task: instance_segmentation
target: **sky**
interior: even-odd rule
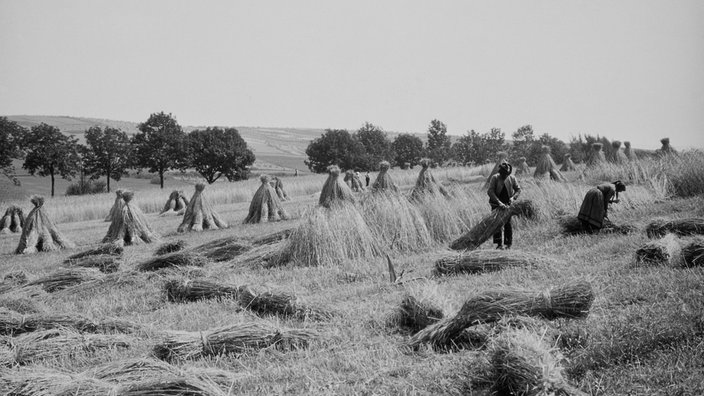
[[[670,137],[674,148],[704,147],[704,13],[703,0],[535,0],[456,1],[376,0],[335,1],[143,0],[0,0],[0,115],[60,115],[142,122],[155,112],[171,113],[182,126],[242,126],[357,129],[368,121],[388,131],[425,133],[432,119],[443,121],[453,136],[499,128],[508,136],[522,125],[531,124],[537,134],[547,133],[566,141],[580,134],[602,135],[612,140],[631,141],[635,148],[659,148],[661,137]]]

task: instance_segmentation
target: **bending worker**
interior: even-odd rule
[[[607,213],[609,203],[619,203],[618,193],[626,191],[626,186],[620,181],[616,181],[612,183],[601,184],[589,190],[586,194],[579,211],[578,217],[585,231],[589,233],[598,233],[604,227],[605,223],[608,219]]]

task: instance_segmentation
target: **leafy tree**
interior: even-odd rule
[[[139,124],[138,128],[140,132],[133,137],[132,141],[134,152],[134,165],[147,168],[152,172],[158,173],[160,178],[160,187],[164,188],[164,173],[171,169],[184,169],[188,166],[187,153],[185,147],[185,133],[171,114],[160,113],[151,114],[146,122]]]
[[[562,163],[565,154],[569,152],[568,146],[560,139],[553,137],[546,133],[541,135],[537,141],[535,141],[531,148],[527,157],[531,159],[527,160],[531,164],[536,164],[542,154],[541,150],[543,146],[549,146],[551,150],[551,157],[558,163]]]
[[[467,134],[460,137],[452,146],[451,150],[453,159],[458,162],[464,165],[471,164],[476,164],[478,155],[477,151],[481,137],[478,133],[473,130],[467,132]]]
[[[87,149],[83,151],[83,165],[85,172],[91,175],[90,179],[96,179],[102,176],[107,176],[107,191],[110,192],[110,178],[119,181],[125,173],[130,163],[131,144],[128,135],[122,130],[110,127],[102,128],[98,126],[94,126],[85,131],[85,137],[87,145]]]
[[[22,140],[21,145],[26,152],[23,168],[27,169],[31,175],[51,176],[51,196],[55,196],[55,176],[59,175],[63,178],[69,180],[74,176],[79,167],[80,159],[78,153],[78,144],[76,138],[62,134],[58,128],[42,123],[40,125],[32,127]]]
[[[430,159],[439,164],[443,163],[450,158],[451,141],[447,134],[447,128],[445,124],[438,120],[432,120],[428,129],[428,133],[427,150],[426,154]]]
[[[512,133],[512,138],[511,157],[514,162],[521,157],[526,157],[528,163],[535,164],[535,159],[531,158],[530,157],[531,150],[536,140],[533,129],[531,125],[522,126]]]
[[[580,134],[577,138],[572,137],[569,147],[569,151],[572,156],[572,160],[577,163],[584,162],[590,157],[593,143],[602,143],[602,149],[607,159],[612,153],[613,149],[609,140],[604,137],[589,135],[584,135]]]
[[[327,129],[321,137],[314,140],[307,147],[306,152],[308,159],[304,161],[310,170],[317,173],[325,172],[329,165],[337,165],[344,169],[353,169],[364,153],[364,146],[357,140],[346,130],[331,129]]]
[[[366,122],[352,137],[363,146],[364,152],[360,159],[356,164],[355,168],[365,171],[375,170],[381,160],[392,160],[394,156],[391,142],[382,129],[370,123]]]
[[[255,162],[255,156],[239,133],[235,128],[222,129],[217,127],[209,127],[204,130],[196,130],[187,135],[187,141],[190,163],[192,167],[204,177],[210,185],[224,175],[230,181],[246,178],[247,168]]]
[[[411,134],[399,134],[394,140],[392,144],[392,148],[395,155],[394,160],[395,164],[401,167],[405,167],[406,162],[412,167],[418,165],[424,154],[423,142],[419,137]]]
[[[473,130],[469,131],[466,135],[461,137],[453,147],[453,155],[456,160],[463,163],[468,163],[472,162],[478,165],[486,163],[493,160],[498,152],[506,150],[506,145],[504,135],[499,128],[492,128],[488,133],[480,134]]]
[[[5,117],[0,117],[0,171],[8,177],[12,179],[15,184],[20,183],[14,176],[14,168],[12,164],[12,159],[21,157],[21,153],[19,145],[21,140],[28,130],[13,121],[9,120]]]

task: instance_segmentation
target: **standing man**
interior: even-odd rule
[[[506,162],[502,162],[499,166],[498,173],[492,176],[489,181],[488,194],[490,198],[489,202],[492,210],[507,210],[511,203],[517,199],[520,194],[521,190],[516,178],[511,175],[512,171],[512,166]],[[498,230],[493,237],[493,242],[497,245],[496,249],[510,249],[512,242],[512,230],[511,217],[509,217],[503,228]]]
[[[366,187],[369,187],[370,181],[370,176],[368,172],[367,172],[365,176],[366,183]]]

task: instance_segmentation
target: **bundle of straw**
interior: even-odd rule
[[[0,284],[0,294],[8,292],[16,287],[21,286],[27,283],[27,277],[25,273],[21,271],[15,272],[6,274],[3,278],[3,280]]]
[[[388,172],[390,168],[390,163],[387,161],[381,161],[379,164],[380,171],[372,185],[372,192],[398,192],[398,188],[392,178]]]
[[[86,334],[82,334],[64,329],[52,329],[25,334],[10,340],[10,344],[13,351],[16,364],[23,365],[42,360],[49,359],[65,358],[80,353],[92,353],[98,350],[103,349],[129,348],[132,340],[124,336],[118,335]]]
[[[243,242],[238,237],[228,237],[217,239],[212,241],[198,246],[192,249],[192,251],[215,262],[229,261],[242,254],[252,249],[252,246]]]
[[[677,154],[676,150],[670,145],[670,141],[669,137],[665,137],[660,140],[662,147],[658,150],[657,151],[658,154],[662,156],[669,155],[673,155]]]
[[[281,201],[285,201],[289,200],[289,198],[284,188],[284,184],[281,178],[274,176],[271,181],[272,186],[278,197]]]
[[[628,158],[624,152],[620,150],[621,146],[621,142],[616,140],[612,142],[613,154],[612,161],[616,164],[624,164],[628,162]]]
[[[215,329],[198,332],[169,331],[158,344],[153,347],[154,356],[165,361],[195,359],[208,356],[216,356],[233,354],[237,355],[261,349],[273,347],[277,349],[290,349],[307,346],[310,340],[316,335],[312,332],[303,330],[277,328],[268,324],[251,322],[227,326]]]
[[[535,316],[551,319],[562,317],[571,318],[583,317],[587,315],[591,306],[594,296],[591,286],[588,282],[577,281],[540,292],[521,290],[507,290],[488,292],[469,299],[464,304],[456,316],[441,321],[425,328],[414,335],[410,342],[410,346],[417,346],[423,343],[430,343],[437,346],[447,345],[466,328],[481,323],[498,321],[503,315],[522,315]]]
[[[637,160],[637,156],[635,152],[631,149],[631,144],[629,141],[625,141],[624,144],[625,147],[624,152],[625,155],[629,161],[635,161]]]
[[[704,239],[700,238],[696,238],[686,243],[682,247],[682,254],[684,266],[689,267],[700,267],[704,266]]]
[[[116,196],[114,203],[109,212],[109,213],[104,220],[106,222],[112,222],[116,219],[120,218],[122,215],[122,210],[124,206],[124,202],[122,196],[124,191],[118,188],[115,192]]]
[[[446,197],[450,196],[443,186],[438,183],[432,174],[429,168],[430,163],[430,159],[424,158],[420,160],[421,170],[416,181],[416,183],[411,193],[411,199],[418,199],[422,197],[426,194],[437,195],[435,194],[440,194]]]
[[[244,221],[245,224],[253,224],[262,222],[266,222],[282,220],[286,220],[288,216],[281,203],[280,199],[270,184],[268,175],[264,174],[260,176],[261,184],[255,193],[251,201],[248,214]]]
[[[262,236],[256,237],[249,242],[254,246],[268,245],[280,242],[284,240],[288,239],[293,229],[289,228],[288,229],[284,229],[273,233],[264,235]]]
[[[441,309],[436,307],[430,301],[420,301],[411,295],[406,295],[402,300],[398,309],[391,315],[387,321],[388,326],[398,327],[403,331],[413,334],[430,325],[436,323],[445,316]]]
[[[190,231],[194,231],[199,232],[205,229],[211,229],[228,228],[229,226],[213,208],[208,199],[204,196],[203,192],[205,188],[205,184],[199,183],[195,185],[195,190],[190,202],[187,206],[182,222],[176,230],[180,233]]]
[[[155,256],[159,256],[184,250],[186,248],[187,244],[185,240],[178,240],[178,241],[166,243],[159,246],[155,252]]]
[[[575,171],[576,167],[574,163],[571,158],[571,154],[570,153],[566,153],[565,155],[564,153],[564,159],[562,165],[560,169],[561,172],[570,171]]]
[[[172,279],[164,283],[163,289],[168,301],[175,302],[197,301],[207,299],[235,298],[239,295],[237,287],[222,285],[215,282],[200,279],[192,280],[184,280]]]
[[[638,248],[635,253],[635,261],[637,264],[650,265],[657,265],[668,264],[672,266],[679,266],[683,263],[682,252],[682,248],[680,242],[674,234],[669,234],[660,239],[649,242]]]
[[[106,243],[111,243],[118,246],[139,244],[144,243],[151,243],[159,239],[158,234],[153,231],[146,217],[139,207],[132,202],[134,195],[133,191],[123,191],[122,198],[124,202],[124,206],[122,207],[121,216],[114,216],[106,235],[101,242]]]
[[[543,145],[541,149],[541,156],[536,166],[534,174],[534,178],[544,178],[549,176],[551,180],[556,181],[563,182],[567,181],[565,177],[560,173],[556,164],[550,154],[551,150],[550,146]]]
[[[163,208],[159,214],[160,216],[175,215],[183,215],[189,203],[183,191],[177,190],[173,190]]]
[[[664,236],[668,233],[672,233],[679,236],[704,235],[704,218],[684,218],[682,219],[672,219],[674,220],[656,219],[652,220],[646,227],[646,233],[649,238],[656,238]]]
[[[505,162],[508,162],[508,153],[504,151],[497,152],[495,164],[486,180],[485,184],[483,185],[483,189],[485,190],[489,187],[490,181],[492,176],[498,173],[500,165]]]
[[[592,151],[587,160],[587,167],[593,167],[597,166],[606,162],[605,154],[602,150],[603,146],[602,143],[592,143]]]
[[[526,158],[527,157],[519,157],[518,159],[518,163],[515,168],[514,173],[514,175],[518,176],[519,175],[526,175],[530,173],[530,169],[527,163]]]
[[[81,259],[75,260],[71,260],[68,265],[72,267],[95,268],[103,273],[110,273],[117,272],[120,266],[120,262],[115,256],[107,255],[102,256],[88,256]]]
[[[69,264],[73,261],[77,261],[84,258],[92,256],[104,256],[108,255],[115,256],[120,256],[123,254],[124,248],[113,244],[103,244],[96,248],[90,249],[70,256],[64,260],[64,264]]]
[[[97,270],[90,268],[74,268],[72,269],[65,269],[57,271],[47,276],[36,279],[25,284],[24,286],[41,285],[44,290],[49,293],[61,290],[87,281],[96,280],[102,278],[101,273]]]
[[[451,275],[464,273],[473,274],[498,271],[506,268],[517,267],[527,267],[536,266],[547,260],[545,258],[526,252],[515,250],[510,251],[498,250],[474,250],[472,251],[467,251],[438,259],[435,263],[434,275]]]
[[[563,216],[558,220],[562,229],[562,234],[567,235],[575,235],[588,233],[589,231],[585,229],[581,221],[575,216]],[[599,231],[599,233],[608,234],[623,234],[625,235],[633,233],[637,231],[637,227],[630,224],[625,224],[617,225],[605,218],[603,226]]]
[[[20,296],[0,296],[0,310],[5,309],[16,312],[22,314],[30,314],[39,313],[43,311],[39,304],[32,299],[26,297]],[[0,324],[0,334],[2,331],[2,324]]]
[[[42,330],[57,328],[71,328],[81,332],[95,332],[98,326],[88,319],[80,316],[53,314],[46,315],[42,314],[36,314],[24,315],[7,310],[0,310],[0,335],[15,335]]]
[[[22,232],[22,228],[24,227],[25,218],[22,210],[19,206],[11,205],[5,212],[5,213],[0,220],[0,233],[7,233],[11,232],[15,233]]]
[[[454,241],[450,244],[450,248],[454,250],[474,250],[490,238],[513,216],[524,217],[528,219],[535,219],[537,216],[537,210],[535,204],[528,200],[513,202],[508,209],[497,208],[488,215],[483,218],[479,223],[474,226],[464,235]]]
[[[171,253],[149,259],[138,264],[135,268],[138,271],[146,272],[147,271],[154,271],[166,268],[191,266],[196,267],[203,267],[208,261],[206,258],[199,254],[192,251],[179,251],[177,252]]]
[[[6,373],[0,372],[0,377],[7,378],[4,382],[0,381],[0,392],[5,395],[24,396],[67,396],[71,395],[94,396],[117,395],[114,392],[114,385],[95,379],[62,371],[51,369],[44,367],[37,368],[26,368],[21,370],[15,369]]]
[[[366,190],[362,182],[359,177],[354,171],[350,169],[345,172],[345,176],[343,180],[353,192],[360,192]]]
[[[35,206],[29,213],[26,219],[19,243],[15,253],[20,254],[36,253],[38,251],[53,251],[61,249],[68,249],[75,248],[75,244],[67,239],[60,233],[55,225],[48,216],[43,207],[44,201],[44,197],[38,196],[32,196],[31,201]]]
[[[170,375],[151,378],[137,382],[118,386],[114,393],[121,396],[149,396],[153,395],[168,396],[179,396],[183,395],[202,396],[225,396],[229,394],[218,387],[214,382],[195,378]]]
[[[354,203],[355,200],[351,190],[343,181],[339,179],[340,172],[340,168],[335,165],[328,166],[328,177],[322,188],[319,199],[319,205],[324,207],[329,208],[342,202],[347,202]]]

